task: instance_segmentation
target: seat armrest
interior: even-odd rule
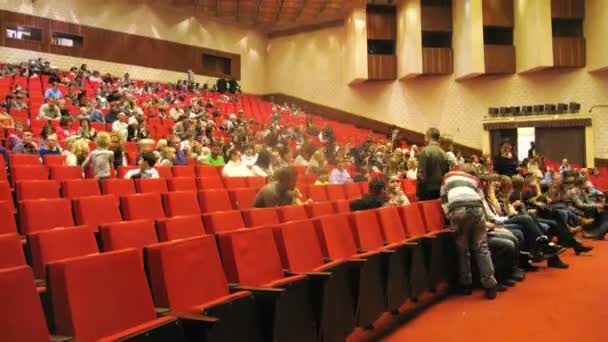
[[[57,335],[51,335],[49,336],[50,342],[69,342],[73,341],[73,339],[72,337]]]
[[[179,313],[172,315],[182,321],[192,321],[204,323],[209,324],[213,324],[219,321],[219,318],[208,316],[196,314],[186,313]]]
[[[332,273],[328,272],[293,272],[288,270],[284,270],[284,272],[285,276],[302,275],[310,278],[321,279],[325,279],[330,277]]]
[[[254,293],[266,293],[281,294],[286,290],[279,288],[256,287],[252,286],[243,286],[239,284],[229,284],[229,288],[232,292],[237,291],[248,291]]]
[[[169,315],[171,311],[170,308],[162,307],[155,307],[156,316],[158,317],[162,317],[167,316]]]

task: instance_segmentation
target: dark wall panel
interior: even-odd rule
[[[585,165],[585,127],[564,127],[562,128],[536,128],[536,136],[535,140],[539,153],[543,154],[547,160],[561,161],[562,158],[567,158],[570,162]]]

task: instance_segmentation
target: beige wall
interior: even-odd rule
[[[514,44],[516,48],[516,67],[518,72],[525,72],[543,69],[553,65],[553,59],[551,23],[551,0],[514,0],[514,17],[515,21],[514,34]]]
[[[241,58],[241,84],[247,92],[262,94],[266,91],[265,69],[266,49],[267,41],[264,35],[255,31],[243,29],[204,18],[193,16],[192,11],[182,11],[157,5],[151,6],[136,0],[104,0],[102,7],[99,0],[0,0],[0,9],[19,12],[53,19],[166,40],[240,54]],[[118,73],[129,70],[133,77],[147,79],[175,80],[179,77],[184,79],[185,69],[183,74],[146,68],[134,67],[113,63],[106,63],[90,61],[90,67]],[[83,59],[77,58],[72,62],[64,56],[44,55],[50,58],[51,62],[60,66],[76,64]],[[1,49],[0,54],[11,61],[23,55],[9,49]],[[213,81],[213,79],[206,77],[198,77],[199,81]]]
[[[482,0],[454,0],[452,8],[453,14],[453,49],[458,52],[454,56],[454,73],[457,79],[465,79],[485,73],[483,34],[482,9]]]
[[[584,25],[584,29],[587,43],[587,63],[590,70],[608,70],[608,22],[607,18],[608,12],[608,1],[604,0],[586,0],[585,5],[586,9]]]
[[[422,39],[421,16],[421,0],[400,0],[397,4],[397,37],[396,44],[397,66],[397,79],[403,79],[416,76],[422,73],[423,69],[422,62]]]
[[[365,8],[354,8],[347,17],[344,24],[345,32],[342,55],[345,80],[347,84],[356,84],[364,81],[368,79],[368,68],[366,12]]]

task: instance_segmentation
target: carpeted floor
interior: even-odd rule
[[[586,256],[576,256],[570,249],[562,255],[563,260],[571,265],[568,270],[542,269],[538,272],[528,273],[526,280],[498,296],[494,301],[484,300],[482,291],[477,291],[471,296],[449,297],[434,305],[412,320],[406,323],[382,340],[387,342],[408,341],[449,342],[472,341],[513,342],[517,341],[552,342],[572,341],[577,342],[608,342],[608,241],[592,242],[585,240],[596,248]]]

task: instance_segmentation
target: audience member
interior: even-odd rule
[[[41,158],[44,159],[45,154],[46,155],[57,155],[61,154],[61,150],[59,146],[58,145],[58,138],[56,134],[52,134],[47,137],[47,145],[39,149],[39,153]]]
[[[329,182],[332,184],[342,184],[351,183],[352,179],[349,173],[345,168],[346,164],[344,160],[339,160],[335,168],[330,172],[329,177]]]
[[[401,206],[410,204],[409,200],[403,191],[401,186],[402,184],[401,179],[398,175],[390,176],[389,181],[387,192],[387,205],[394,206]]]
[[[418,158],[419,161],[417,171],[417,197],[421,200],[429,200],[439,198],[442,178],[449,170],[449,164],[446,154],[439,145],[440,133],[438,129],[434,128],[430,128],[426,133],[425,138],[427,145],[420,154]]]
[[[386,199],[387,195],[385,190],[386,184],[383,178],[378,177],[372,179],[369,183],[368,188],[368,192],[358,199],[352,200],[349,205],[351,211],[356,211],[373,209],[383,207],[386,203]]]
[[[229,157],[230,157],[229,161],[225,165],[222,170],[222,175],[225,177],[247,177],[253,175],[250,169],[245,166],[241,164],[241,153],[235,148],[229,152]]]
[[[140,156],[138,164],[139,168],[128,171],[123,178],[128,179],[140,179],[159,178],[159,173],[154,167],[156,160],[155,155],[151,152],[143,152]]]
[[[276,170],[273,175],[273,181],[264,186],[257,194],[253,205],[257,208],[261,208],[282,206],[298,204],[299,199],[296,193],[295,188],[298,175],[295,169],[288,167]]]
[[[95,141],[96,145],[96,149],[91,152],[90,154],[82,164],[82,167],[85,173],[90,169],[93,177],[99,180],[109,178],[112,173],[112,167],[114,164],[115,153],[110,150],[111,140],[111,136],[105,132],[101,132],[97,137]]]
[[[21,140],[13,147],[12,152],[18,154],[38,154],[38,147],[34,140],[32,131],[28,129],[23,131],[23,135]]]

